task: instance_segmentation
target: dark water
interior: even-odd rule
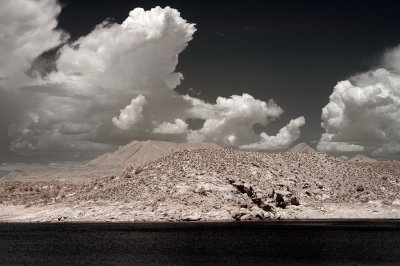
[[[372,264],[391,264],[395,265],[400,263],[400,220],[375,220],[373,221],[362,221],[266,222],[198,223],[113,223],[97,224],[93,223],[25,224],[0,224],[0,265],[21,264],[50,265],[63,264],[98,265],[102,264],[161,265],[249,265],[284,264]]]

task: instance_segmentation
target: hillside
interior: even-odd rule
[[[59,181],[77,183],[86,183],[95,178],[110,175],[120,175],[121,171],[127,164],[131,164],[134,166],[153,161],[176,151],[185,149],[208,148],[222,148],[216,144],[210,143],[177,143],[158,141],[133,141],[111,153],[107,153],[82,166],[75,167],[59,170],[35,173],[12,172],[0,180],[0,182],[14,181],[29,182]]]
[[[349,162],[321,153],[268,153],[246,152],[241,150],[219,149],[203,149],[181,150],[158,159],[135,167],[127,166],[122,174],[97,178],[85,185],[54,183],[21,184],[11,183],[0,186],[0,215],[7,221],[14,219],[24,220],[28,217],[37,221],[46,221],[54,219],[62,221],[145,221],[240,220],[298,218],[400,218],[400,164],[396,162],[383,162],[371,163]]]
[[[355,156],[348,161],[357,162],[367,162],[371,163],[374,162],[378,162],[378,161],[369,157],[365,155],[363,155],[359,154]]]
[[[91,166],[108,166],[115,167],[117,166],[119,171],[127,165],[127,164],[138,165],[148,162],[150,162],[177,151],[185,149],[208,148],[222,148],[218,145],[213,143],[176,143],[160,141],[153,141],[149,140],[147,141],[133,141],[112,153],[107,153],[93,160],[86,165]]]

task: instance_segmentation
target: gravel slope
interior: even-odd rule
[[[109,219],[129,221],[136,220],[146,221],[213,220],[243,220],[289,218],[363,218],[373,217],[400,218],[400,162],[352,162],[336,158],[323,153],[312,152],[261,153],[219,148],[217,149],[198,149],[182,150],[139,166],[128,165],[122,173],[93,179],[87,184],[68,184],[56,182],[35,184],[19,183],[8,183],[0,186],[0,201],[7,207],[0,208],[0,217],[16,218],[20,205],[25,205],[25,215],[37,213],[39,208],[42,212],[42,216],[28,216],[35,221],[51,220],[58,216],[67,221],[96,220],[105,220]]]

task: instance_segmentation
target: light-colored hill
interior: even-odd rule
[[[288,152],[295,153],[311,153],[318,152],[306,144],[304,143],[300,143],[296,145],[295,146],[288,150]]]
[[[348,161],[355,162],[378,162],[377,160],[370,158],[367,156],[360,154],[359,154],[355,156]]]
[[[178,151],[148,163],[135,167],[127,167],[123,174],[92,179],[90,183],[82,185],[53,182],[30,184],[0,184],[0,221],[177,221],[253,220],[294,218],[298,219],[323,218],[400,218],[399,196],[400,192],[400,162],[353,163],[322,153],[267,153],[249,152],[233,149],[193,149]],[[157,143],[153,146],[145,143],[131,158],[137,156],[142,148],[145,153],[166,147]]]
[[[13,172],[1,179],[0,182],[14,181],[27,182],[58,181],[66,181],[74,183],[86,183],[95,178],[110,175],[120,175],[121,172],[127,164],[131,164],[135,166],[156,160],[164,156],[180,150],[188,149],[221,148],[219,145],[212,143],[176,143],[160,141],[133,141],[111,153],[107,153],[95,159],[83,166],[73,167],[65,169],[38,173],[23,173]]]
[[[210,148],[222,148],[218,145],[213,143],[176,143],[161,141],[153,141],[150,140],[146,141],[133,141],[112,153],[107,153],[93,160],[86,165],[89,166],[112,166],[110,167],[118,166],[119,170],[123,169],[127,164],[131,164],[134,166],[153,161],[160,158],[164,156],[183,149]]]

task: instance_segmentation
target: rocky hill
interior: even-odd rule
[[[146,221],[243,220],[289,218],[400,218],[400,208],[398,204],[400,196],[400,164],[396,162],[383,162],[371,163],[346,161],[318,152],[299,153],[295,152],[275,153],[270,154],[218,148],[219,149],[201,149],[181,150],[153,161],[137,166],[128,165],[121,174],[98,178],[85,185],[52,183],[38,184],[21,184],[11,183],[0,186],[0,201],[7,207],[0,208],[0,217],[25,217],[29,213],[38,219],[47,213],[46,219],[59,219],[69,221],[93,220],[128,221]],[[41,216],[36,215],[41,210]],[[23,208],[19,205],[29,206]]]

